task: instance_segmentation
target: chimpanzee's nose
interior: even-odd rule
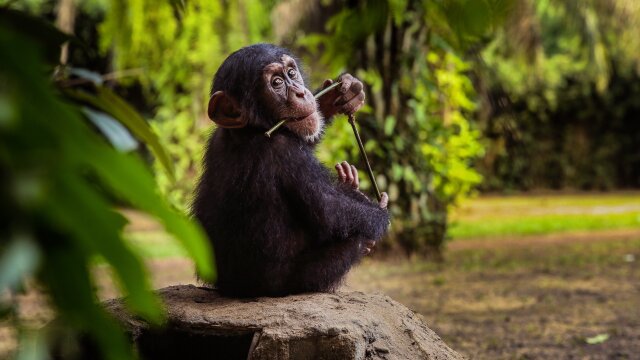
[[[299,98],[303,98],[305,97],[305,93],[304,89],[296,86],[292,86],[292,91],[294,92],[295,96]]]

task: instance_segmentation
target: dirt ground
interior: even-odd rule
[[[421,314],[426,323],[434,330],[453,348],[474,359],[640,359],[640,242],[631,238],[609,239],[603,244],[591,239],[583,244],[549,241],[538,244],[532,249],[509,241],[492,248],[483,243],[481,249],[471,249],[473,242],[458,245],[452,244],[447,262],[441,269],[427,266],[370,262],[352,272],[348,283],[355,288],[368,291],[382,291]],[[469,264],[465,259],[471,252],[479,254],[479,262]],[[598,335],[606,340],[598,344],[588,344],[588,339],[595,340]],[[579,235],[572,235],[571,239],[579,241]],[[636,231],[636,239],[640,238],[640,231]]]
[[[345,286],[353,289],[385,293],[412,309],[453,348],[472,359],[640,359],[640,229],[630,229],[510,238],[460,240],[450,242],[445,263],[439,265],[415,260],[367,260],[350,273]],[[192,263],[183,258],[168,258],[148,261],[155,288],[194,282]],[[23,299],[21,306],[26,317],[35,325],[50,316],[41,297],[30,295]],[[107,299],[119,295],[110,281],[107,270],[103,268],[96,272],[100,299]],[[0,359],[16,346],[11,330],[0,326]]]

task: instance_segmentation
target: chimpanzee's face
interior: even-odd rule
[[[323,119],[317,108],[317,103],[312,93],[305,87],[303,77],[294,59],[286,54],[281,56],[281,61],[271,63],[265,66],[262,73],[263,81],[263,96],[264,102],[274,119],[279,120],[287,119],[286,127],[307,141],[314,141],[319,136],[323,126]]]

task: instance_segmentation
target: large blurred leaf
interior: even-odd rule
[[[198,272],[203,279],[213,280],[215,276],[213,261],[212,250],[204,232],[196,225],[169,208],[158,196],[153,177],[144,169],[144,165],[137,158],[123,154],[116,153],[98,145],[100,142],[86,142],[84,151],[75,151],[70,149],[68,153],[81,158],[77,160],[92,167],[111,189],[128,200],[135,206],[157,217],[169,232],[182,242],[190,256],[194,259]],[[75,99],[84,99],[95,105],[104,103],[101,97],[96,97],[84,92],[72,90],[66,90],[65,92],[72,94]],[[77,133],[74,138],[79,139],[88,138],[81,129],[76,129]],[[109,91],[98,89],[99,93],[103,94]],[[139,119],[146,127],[146,121]]]
[[[43,69],[39,42],[20,34],[0,23],[0,112],[2,123],[0,127],[0,183],[0,214],[9,229],[2,229],[2,234],[31,233],[36,250],[20,244],[3,247],[0,269],[9,268],[0,275],[3,287],[14,283],[26,272],[38,266],[38,280],[48,292],[62,322],[76,331],[86,333],[97,342],[105,357],[112,359],[131,358],[131,349],[114,321],[109,318],[98,303],[90,276],[90,268],[96,257],[101,257],[112,267],[127,298],[127,303],[133,312],[151,322],[159,323],[163,318],[157,297],[152,293],[149,280],[142,262],[122,240],[122,230],[127,221],[113,210],[113,195],[157,217],[183,243],[195,260],[199,271],[205,279],[214,279],[215,274],[211,248],[202,230],[183,215],[173,211],[159,195],[151,172],[136,154],[120,152],[101,139],[82,116],[80,107],[60,98]],[[169,171],[171,164],[155,135],[144,121],[131,107],[109,90],[98,86],[95,95],[77,90],[67,89],[76,102],[104,111],[126,125],[139,138],[146,142]],[[123,134],[113,130],[113,119],[107,118],[110,126],[104,127],[104,119],[97,110],[84,111],[112,141]]]
[[[89,93],[81,90],[71,89],[65,89],[64,92],[73,99],[90,104],[110,114],[117,119],[129,129],[133,134],[144,142],[156,156],[165,169],[168,175],[172,177],[174,172],[173,163],[156,135],[146,121],[127,103],[111,90],[105,87],[97,87],[95,95]]]
[[[99,306],[89,279],[88,265],[92,256],[101,254],[110,260],[121,278],[125,278],[134,298],[132,302],[137,311],[146,306],[140,313],[150,320],[159,320],[160,310],[146,280],[140,277],[141,265],[128,250],[118,247],[118,232],[125,222],[115,218],[109,204],[97,200],[101,194],[95,189],[85,191],[87,163],[77,163],[79,158],[90,158],[86,144],[109,149],[88,128],[79,114],[56,97],[48,79],[38,70],[40,66],[37,48],[31,41],[14,33],[10,34],[0,25],[0,77],[9,84],[17,116],[13,126],[0,130],[0,154],[9,154],[0,158],[1,166],[9,171],[2,175],[11,178],[25,171],[40,174],[43,191],[31,201],[14,201],[15,207],[2,212],[21,216],[16,219],[18,226],[30,226],[29,230],[40,248],[44,248],[39,278],[50,293],[59,315],[69,320],[69,324],[89,333],[103,345],[102,349],[109,358],[117,359],[130,356],[131,352],[121,333]],[[85,228],[99,225],[101,221],[110,221],[111,228],[102,227],[96,232],[82,232]],[[69,239],[76,239],[81,246],[70,246]],[[9,192],[8,198],[16,196],[17,192]],[[33,99],[37,99],[37,106],[33,106]]]
[[[102,179],[118,193],[126,197],[137,207],[157,217],[169,232],[173,234],[185,247],[190,256],[194,259],[199,275],[204,279],[211,281],[215,279],[215,270],[211,247],[202,229],[194,223],[181,216],[167,206],[164,202],[160,201],[155,191],[155,185],[151,176],[143,176],[131,177],[127,175],[141,166],[139,160],[121,153],[118,157],[112,156],[96,148],[92,153],[92,159],[95,163],[95,169]]]

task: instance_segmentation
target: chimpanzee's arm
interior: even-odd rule
[[[389,226],[389,215],[387,210],[381,208],[375,203],[358,194],[347,194],[333,183],[326,169],[321,166],[314,158],[309,161],[302,161],[288,174],[295,175],[283,177],[283,181],[285,196],[290,202],[297,213],[304,216],[312,226],[321,241],[342,240],[354,238],[377,240],[381,238]]]

